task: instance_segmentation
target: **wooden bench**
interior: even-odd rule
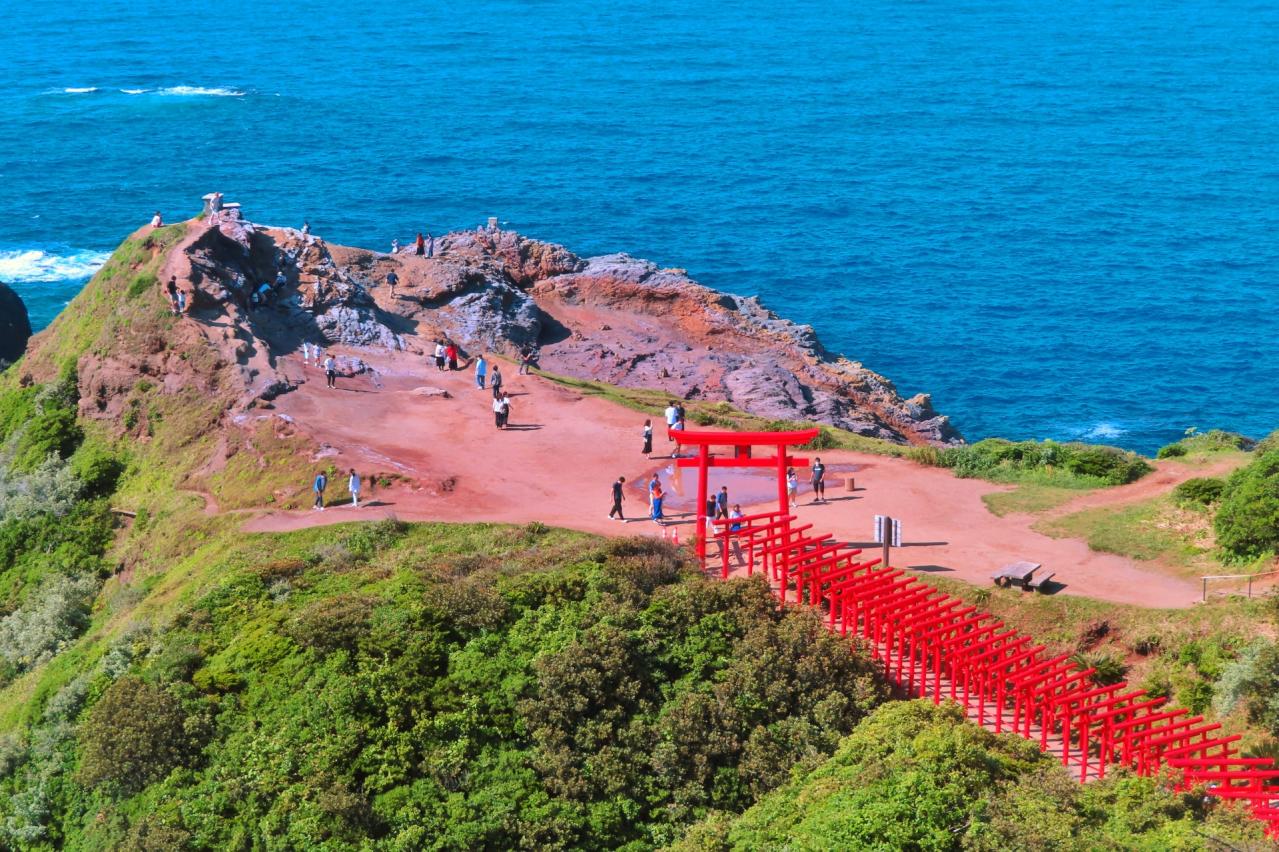
[[[1004,566],[991,576],[997,586],[1006,587],[1015,585],[1024,588],[1028,588],[1033,579],[1034,572],[1043,566],[1039,563],[1021,561]]]

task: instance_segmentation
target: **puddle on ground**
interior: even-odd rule
[[[716,493],[725,485],[728,489],[730,507],[736,502],[746,506],[776,501],[778,495],[776,471],[769,468],[711,468],[708,474],[708,497]],[[659,465],[646,469],[640,478],[628,481],[632,498],[638,496],[643,503],[647,504],[647,485],[655,471],[658,475],[667,494],[663,509],[692,512],[696,504],[697,468],[676,467],[675,460],[663,460]],[[831,496],[844,489],[846,477],[865,467],[857,464],[828,464],[826,476],[827,492]],[[808,468],[798,468],[797,473],[799,480],[799,500],[811,493]]]

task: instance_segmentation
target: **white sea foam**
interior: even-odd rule
[[[1113,440],[1125,434],[1130,430],[1128,430],[1116,424],[1108,422],[1103,422],[1095,424],[1083,434],[1084,439],[1096,440],[1094,439]]]
[[[168,96],[208,96],[231,97],[241,97],[246,94],[242,91],[228,88],[214,87],[187,86],[183,85],[163,88],[156,90],[157,94]]]
[[[79,94],[90,93],[98,91],[98,87],[67,87],[62,90],[67,94]]]
[[[152,90],[144,88],[129,88],[127,89],[120,89],[119,91],[125,94],[134,95],[143,94]]]
[[[61,254],[35,249],[10,251],[0,250],[0,281],[17,283],[52,282],[87,278],[97,271],[110,256],[110,252],[86,251],[77,251]]]

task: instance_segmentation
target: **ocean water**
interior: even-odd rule
[[[815,326],[825,344],[891,377],[905,394],[927,391],[967,436],[1087,438],[1149,451],[1195,425],[1263,434],[1279,426],[1279,312],[1274,307],[1279,269],[1279,4],[1272,2],[1063,3],[1046,0],[790,2],[496,0],[425,7],[228,1],[202,12],[144,0],[127,4],[7,2],[0,38],[0,279],[16,284],[39,327],[48,323],[114,245],[158,208],[171,220],[195,213],[202,194],[219,188],[254,220],[298,226],[305,218],[326,238],[378,248],[421,231],[474,226],[489,216],[587,255],[621,250],[687,269],[707,286],[760,297],[780,314]]]

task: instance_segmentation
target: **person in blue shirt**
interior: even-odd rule
[[[317,474],[313,483],[313,491],[315,495],[315,499],[313,508],[324,511],[324,493],[327,486],[327,478],[325,473],[322,471]]]
[[[392,297],[396,295],[396,287],[398,283],[398,276],[396,272],[392,271],[387,274],[386,279]]]
[[[482,354],[476,359],[475,372],[475,378],[477,389],[484,389],[487,372],[487,362]]]
[[[715,496],[714,517],[716,520],[728,518],[729,505],[728,500],[728,491],[726,486],[722,486],[720,490]]]

